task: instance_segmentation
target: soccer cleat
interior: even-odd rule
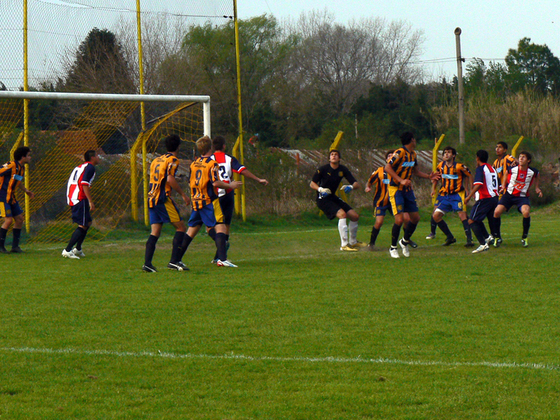
[[[464,245],[466,248],[470,248],[474,247],[474,244],[472,240],[470,241],[466,241],[468,242]]]
[[[150,264],[144,264],[142,268],[142,271],[147,272],[157,272],[157,268]]]
[[[526,238],[522,238],[521,241],[521,243],[523,247],[527,247],[529,246],[528,241],[528,239]]]
[[[216,264],[218,260],[219,259],[214,258],[211,262],[211,264]]]
[[[367,247],[367,244],[363,242],[357,241],[357,242],[353,244],[349,244],[350,247],[358,249],[361,248]]]
[[[495,248],[501,247],[500,246],[502,243],[503,242],[501,238],[497,238],[494,240],[494,244],[493,244]]]
[[[418,244],[413,241],[410,239],[409,238],[408,244],[411,248],[415,249],[418,248]]]
[[[484,252],[489,250],[489,245],[487,244],[483,244],[485,245],[480,245],[479,247],[472,251],[473,254],[478,253]]]
[[[399,250],[395,247],[392,247],[392,245],[389,251],[392,258],[400,258],[398,251]]]
[[[216,265],[219,267],[229,267],[236,268],[239,267],[228,260],[223,260],[225,261],[219,260],[217,260]]]
[[[184,270],[181,264],[172,262],[169,262],[167,266],[167,268],[172,270],[179,271],[184,271]]]
[[[451,238],[447,238],[444,244],[442,245],[445,246],[450,246],[452,244],[456,243],[456,238],[452,237]]]
[[[341,251],[352,252],[358,252],[358,249],[352,247],[348,245],[347,245],[340,248]]]
[[[6,248],[2,246],[1,248],[0,246],[0,253],[4,254],[8,254],[9,253],[6,249]]]
[[[409,242],[405,243],[403,238],[398,243],[400,246],[402,250],[402,252],[405,257],[409,257],[410,256],[409,247],[408,249]]]
[[[188,268],[186,264],[185,265],[182,261],[178,261],[180,262],[175,263],[183,269],[183,271],[189,271],[190,269]]]
[[[65,258],[76,259],[80,259],[80,257],[76,255],[72,252],[70,251],[66,251],[66,249],[63,249],[62,254],[63,257]]]
[[[494,242],[494,237],[491,235],[490,235],[485,239],[485,243],[489,245],[492,245]]]
[[[370,251],[376,251],[377,249],[375,248],[375,244],[369,243],[367,246],[367,250]]]
[[[19,247],[12,248],[10,252],[13,253],[24,253],[24,251],[18,246]]]
[[[84,257],[86,256],[84,252],[80,249],[79,251],[77,248],[74,248],[72,251],[73,254],[79,257]]]
[[[435,233],[430,233],[430,234],[426,236],[427,241],[428,240],[435,239],[436,235]]]

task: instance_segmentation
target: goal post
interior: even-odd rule
[[[84,152],[89,149],[102,149],[105,153],[103,163],[98,169],[98,176],[92,187],[96,206],[97,230],[99,234],[92,237],[102,239],[126,213],[134,220],[139,221],[139,188],[141,178],[143,182],[144,222],[148,222],[146,201],[148,188],[148,168],[154,153],[164,153],[159,141],[169,134],[178,134],[183,141],[194,143],[202,135],[211,136],[210,97],[206,95],[139,95],[47,92],[0,91],[0,159],[9,159],[22,138],[29,137],[29,146],[35,154],[26,174],[26,183],[35,194],[35,198],[30,202],[26,195],[26,227],[28,231],[33,219],[33,242],[53,242],[65,237],[61,232],[68,229],[70,217],[64,198],[66,182],[71,170],[80,163]],[[29,127],[22,112],[24,101],[29,101],[31,109]],[[45,113],[50,115],[50,122],[38,121]],[[147,116],[141,113],[145,104]],[[59,205],[64,199],[64,206]]]

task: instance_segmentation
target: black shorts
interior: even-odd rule
[[[72,207],[71,212],[72,210],[72,221],[77,224],[81,226],[85,226],[93,221],[90,213],[90,209],[89,200],[84,199]]]
[[[329,220],[331,220],[336,217],[337,212],[341,209],[347,212],[353,208],[345,202],[336,195],[331,194],[323,198],[317,198],[317,205],[324,213]]]
[[[234,192],[229,192],[219,198],[219,202],[224,216],[224,223],[227,225],[231,225],[232,220],[235,206],[235,201]]]
[[[516,206],[519,212],[521,212],[521,208],[524,204],[530,206],[530,202],[528,197],[521,197],[515,196],[506,192],[502,197],[499,202],[499,204],[504,206],[508,212],[512,206]]]
[[[482,199],[476,202],[472,208],[469,218],[474,221],[478,221],[482,222],[488,216],[493,216],[496,207],[498,203],[498,196],[490,198]]]

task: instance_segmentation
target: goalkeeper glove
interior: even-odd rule
[[[342,189],[346,194],[350,193],[353,189],[353,186],[351,185],[344,185],[341,187],[341,191]]]
[[[318,190],[317,190],[321,198],[325,197],[330,194],[331,194],[331,190],[328,188],[319,187]]]

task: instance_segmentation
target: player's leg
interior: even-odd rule
[[[465,247],[472,247],[474,246],[471,229],[468,221],[468,217],[466,211],[459,211],[458,214],[463,226],[465,235],[466,237],[466,242]]]
[[[13,218],[11,214],[11,207],[7,203],[0,201],[0,217],[4,218],[3,224],[0,229],[0,253],[9,253],[5,248],[5,242],[8,230],[13,221]]]
[[[523,230],[522,239],[521,241],[523,246],[526,247],[528,246],[528,235],[530,227],[531,218],[530,217],[530,206],[529,204],[525,204],[521,206],[520,210],[523,216]]]
[[[72,222],[78,224],[72,235],[66,247],[62,252],[62,257],[73,259],[79,259],[79,256],[74,254],[73,249],[80,239],[86,235],[87,229],[91,223],[91,216],[89,213],[89,204],[86,200],[82,200],[71,208]]]
[[[489,249],[487,241],[488,234],[484,225],[482,221],[486,218],[486,214],[481,206],[484,200],[481,200],[476,202],[474,206],[472,207],[468,222],[477,239],[479,243],[479,247],[472,251],[473,253],[477,253],[485,251]]]
[[[430,232],[426,237],[426,239],[430,240],[435,238],[436,236],[437,223],[434,219],[433,213],[430,220]]]
[[[397,243],[400,235],[400,231],[402,226],[404,222],[404,211],[403,207],[404,203],[404,199],[401,191],[397,187],[389,186],[389,199],[391,206],[392,212],[394,216],[394,222],[391,233],[391,244],[390,251],[391,257],[395,258],[399,258],[397,247]]]
[[[367,246],[366,244],[357,240],[357,236],[359,216],[355,210],[350,208],[347,212],[347,218],[351,221],[348,223],[349,237],[349,247],[359,248]]]
[[[403,253],[406,257],[406,254],[403,245],[408,246],[410,240],[415,231],[420,219],[419,211],[414,193],[412,190],[410,190],[404,193],[404,203],[403,208],[404,212],[408,213],[409,217],[409,221],[406,226],[401,246],[403,249]]]
[[[20,238],[23,225],[24,221],[24,216],[23,212],[17,203],[16,204],[18,211],[14,212],[14,206],[12,206],[12,212],[14,219],[14,227],[12,232],[13,236],[12,246],[11,251],[13,253],[21,253],[23,252],[19,246]]]
[[[379,207],[376,211],[376,219],[371,233],[369,245],[370,249],[372,249],[375,245],[376,240],[384,221],[385,215],[385,210],[380,210]]]
[[[340,250],[345,250],[350,247],[348,247],[348,234],[347,215],[344,210],[340,208],[336,213],[336,217],[338,218],[338,229],[340,237],[341,243]]]
[[[445,212],[440,206],[434,212],[432,216],[437,225],[440,229],[446,236],[446,240],[442,246],[448,246],[456,242],[456,240],[450,230],[447,224],[443,219]]]
[[[158,240],[161,234],[163,222],[158,223],[151,223],[151,232],[149,237],[146,243],[145,250],[145,259],[144,264],[142,270],[146,272],[155,272],[158,270],[153,266],[152,262]]]

